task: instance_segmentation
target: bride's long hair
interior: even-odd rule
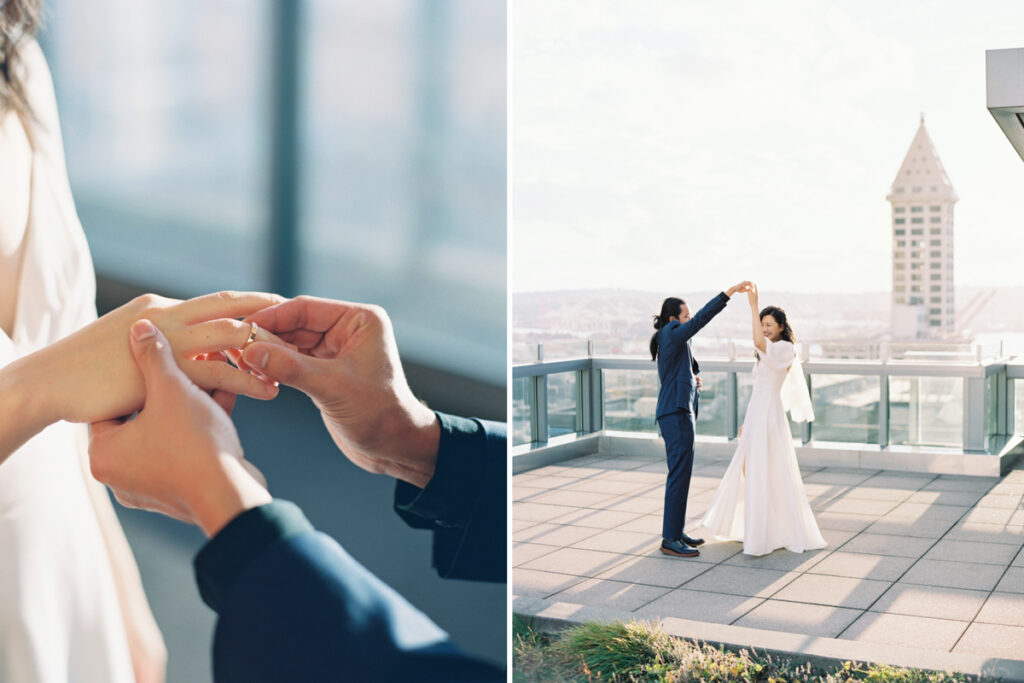
[[[18,49],[21,41],[35,34],[40,27],[42,10],[42,0],[0,0],[0,114],[13,109],[23,120],[32,116],[24,84],[21,79]]]
[[[653,316],[653,326],[656,331],[652,336],[650,343],[650,350],[652,357],[652,361],[657,359],[659,348],[657,337],[659,330],[670,322],[670,318],[679,316],[685,301],[677,297],[669,297],[664,300],[662,306],[660,314]]]
[[[771,315],[782,330],[780,339],[793,343],[796,343],[796,337],[790,324],[789,324],[786,312],[782,308],[775,306],[767,306],[759,313],[759,320],[763,320],[765,316]]]

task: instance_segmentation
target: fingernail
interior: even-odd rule
[[[130,329],[132,337],[137,341],[142,341],[155,335],[155,328],[151,322],[145,319],[141,319],[132,324]]]

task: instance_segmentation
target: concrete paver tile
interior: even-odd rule
[[[996,543],[990,543],[961,540],[951,540],[943,538],[923,557],[929,560],[936,560],[969,562],[999,565],[1003,567],[1008,566],[1021,546]]]
[[[889,582],[870,579],[860,579],[812,574],[803,574],[773,596],[775,599],[795,602],[846,607],[863,610],[869,606],[893,584]]]
[[[854,578],[874,579],[886,581],[895,581],[914,563],[914,558],[899,557],[888,555],[865,554],[843,551],[836,551],[806,571],[811,573]]]
[[[1012,626],[1024,627],[1024,594],[995,592],[988,599],[975,619],[976,623],[998,624]]]
[[[598,606],[627,611],[633,611],[671,590],[667,588],[597,579],[586,579],[552,596],[551,599],[566,602]]]
[[[612,552],[622,554],[647,555],[657,550],[661,542],[661,535],[641,532],[625,531],[616,529],[601,532],[572,544],[572,547],[593,550]]]
[[[960,621],[971,621],[981,608],[990,593],[984,591],[919,585],[897,582],[870,607],[870,611],[916,616],[950,619]]]
[[[543,571],[515,568],[512,570],[513,594],[520,595],[528,595],[543,598],[547,597],[581,581],[585,579],[578,576]]]
[[[686,589],[759,597],[769,597],[795,579],[800,574],[759,568],[724,565],[718,565],[683,585]]]
[[[678,587],[709,569],[708,564],[690,562],[684,559],[661,556],[648,557],[632,556],[620,564],[601,573],[598,578],[641,584],[674,588]]]
[[[924,617],[872,612],[867,612],[860,617],[845,631],[841,634],[841,638],[846,639],[916,648],[949,651],[969,626],[968,622]]]
[[[572,548],[559,548],[552,552],[524,564],[523,568],[589,577],[595,577],[607,570],[623,562],[627,556],[612,553]]]
[[[664,617],[669,616],[714,623],[729,624],[761,603],[764,599],[684,589],[675,589],[636,611],[638,615],[654,617]]]
[[[953,650],[954,653],[960,653],[982,655],[988,657],[999,657],[1013,659],[1019,659],[1024,651],[1024,627],[975,623],[969,627]]]
[[[934,539],[899,536],[862,532],[844,544],[840,549],[847,552],[852,552],[912,558],[918,558],[925,554],[934,543]]]
[[[976,590],[992,590],[998,582],[1004,571],[1004,567],[986,564],[935,560],[921,559],[899,580],[904,583],[941,587],[962,588]]]
[[[863,613],[859,610],[832,606],[802,604],[774,599],[770,599],[761,604],[752,611],[734,623],[738,626],[765,629],[828,637],[835,637]]]

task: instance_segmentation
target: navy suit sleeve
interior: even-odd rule
[[[499,669],[461,653],[440,628],[348,555],[333,539],[314,530],[296,506],[283,500],[246,511],[234,519],[201,549],[194,563],[202,599],[219,614],[212,648],[215,683],[252,683],[288,681],[504,681],[506,676]]]
[[[706,325],[719,313],[724,310],[729,301],[729,298],[723,291],[711,300],[686,322],[666,330],[674,339],[683,340],[691,338]]]
[[[396,512],[412,527],[433,530],[433,565],[441,577],[505,583],[507,574],[506,515],[506,485],[507,437],[505,424],[437,413],[442,430],[435,473],[423,490],[400,480],[396,486],[394,505]]]

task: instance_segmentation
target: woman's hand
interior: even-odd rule
[[[128,343],[128,330],[132,323],[142,317],[153,321],[168,338],[179,366],[196,385],[210,392],[217,390],[264,399],[274,398],[278,391],[274,383],[224,363],[205,360],[206,354],[245,347],[251,326],[234,318],[248,315],[284,300],[275,294],[220,292],[184,301],[147,294],[136,298],[85,327],[51,345],[17,361],[22,380],[46,398],[40,402],[47,424],[61,420],[76,422],[93,422],[131,414],[142,406],[145,393],[142,377],[132,357]],[[259,329],[257,340],[283,343],[272,334]]]
[[[755,313],[759,310],[758,307],[758,292],[756,284],[752,283],[751,282],[747,290],[748,303],[750,304],[751,308]]]

